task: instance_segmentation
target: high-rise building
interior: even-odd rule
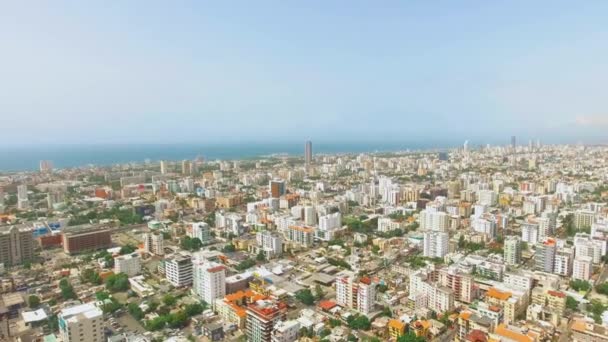
[[[92,303],[86,303],[65,308],[58,313],[58,320],[59,332],[63,342],[102,342],[106,340],[104,333],[103,311]]]
[[[191,237],[193,238],[197,238],[201,241],[203,245],[209,244],[211,242],[212,238],[209,225],[205,222],[194,222],[196,223],[192,223],[192,230]]]
[[[284,180],[280,179],[274,179],[269,182],[269,186],[270,194],[272,198],[278,198],[282,196],[286,193],[285,182]]]
[[[168,173],[167,162],[163,160],[161,160],[160,163],[160,170],[161,174],[165,174]]]
[[[118,274],[119,273],[125,273],[128,277],[132,277],[138,275],[141,271],[141,259],[138,253],[130,253],[132,254],[121,255],[114,258],[114,273]]]
[[[23,210],[28,209],[29,207],[29,203],[27,185],[23,184],[22,184],[17,187],[17,201],[18,199],[17,205],[18,209]]]
[[[317,238],[322,240],[327,241],[333,240],[335,234],[335,230],[341,228],[342,224],[342,217],[340,212],[335,212],[327,215],[319,216],[319,226],[315,233]]]
[[[164,255],[164,235],[160,232],[150,232],[143,235],[144,242],[144,251],[150,254],[159,255]]]
[[[443,231],[447,231],[449,224],[449,216],[446,212],[438,211],[431,209],[425,209],[420,212],[420,227],[422,230]]]
[[[522,252],[522,248],[521,239],[517,236],[506,236],[504,242],[504,259],[506,264],[511,265],[517,265],[521,263]]]
[[[523,241],[531,245],[534,245],[538,243],[539,239],[539,225],[535,223],[523,223],[521,227],[522,233],[522,241]]]
[[[549,239],[544,242],[537,245],[536,249],[535,260],[535,269],[544,272],[553,273],[555,264],[556,248],[556,243],[553,239]]]
[[[356,281],[354,274],[349,274],[336,279],[336,296],[337,304],[343,307],[355,309],[361,313],[366,315],[373,311],[376,294],[376,285],[378,284],[373,283],[369,277],[363,277]]]
[[[423,255],[426,257],[434,257],[443,258],[448,252],[448,243],[449,237],[448,233],[444,232],[430,231],[425,231],[423,237]]]
[[[246,311],[247,318],[246,323],[246,331],[247,341],[252,342],[270,342],[272,333],[275,327],[280,321],[284,321],[286,317],[287,305],[280,301],[267,299],[265,300],[259,300],[247,306]]]
[[[516,136],[511,136],[511,147],[514,151],[516,148]]]
[[[310,227],[296,226],[289,226],[287,233],[288,240],[302,247],[308,248],[313,246],[314,236],[314,229]]]
[[[267,258],[270,258],[282,255],[282,249],[283,241],[282,237],[278,234],[268,231],[263,231],[256,234],[256,238],[257,244],[261,251],[263,251]]]
[[[185,175],[191,175],[193,170],[192,169],[192,162],[189,160],[183,160],[182,163],[182,174]]]
[[[592,257],[586,256],[577,256],[573,262],[573,266],[572,279],[577,280],[582,280],[586,281],[590,279],[593,272],[593,261]]]
[[[53,169],[53,165],[52,161],[46,160],[41,160],[39,164],[40,168],[40,172],[43,173],[51,172]]]
[[[11,228],[5,227],[0,228],[0,264],[9,265],[17,265],[29,260],[30,262],[34,257],[34,242],[32,229],[26,228],[20,228],[16,226],[9,227]]]
[[[226,270],[223,265],[205,260],[201,260],[195,259],[193,267],[193,291],[200,299],[213,306],[215,305],[216,299],[223,298],[226,294],[225,272]]]
[[[173,286],[177,287],[181,287],[191,285],[193,281],[193,266],[191,257],[187,255],[176,254],[168,257],[164,260],[165,274],[166,278]]]
[[[306,165],[310,165],[312,162],[312,142],[310,141],[306,141],[305,146],[305,163]]]

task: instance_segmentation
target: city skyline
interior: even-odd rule
[[[0,66],[4,82],[0,82],[0,112],[12,127],[0,137],[0,143],[10,146],[47,144],[195,143],[252,141],[359,140],[421,141],[441,137],[474,141],[514,135],[556,142],[605,143],[606,113],[601,87],[608,78],[603,62],[608,52],[602,43],[607,38],[604,19],[608,3],[588,2],[585,7],[573,3],[537,2],[493,3],[474,1],[466,5],[447,3],[432,5],[425,2],[389,3],[379,7],[357,2],[347,7],[325,2],[311,2],[305,7],[283,2],[224,4],[195,3],[183,8],[137,1],[112,5],[70,3],[37,4],[35,12],[26,3],[3,3],[0,8],[8,16],[0,24],[1,32],[12,32],[3,40],[6,53]]]

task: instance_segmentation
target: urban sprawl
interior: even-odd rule
[[[51,161],[40,161],[40,171],[0,173],[0,341],[89,342],[206,341],[290,342],[297,341],[468,341],[473,342],[608,341],[607,243],[608,239],[608,146],[541,145],[539,141],[519,146],[514,136],[509,144],[471,148],[468,143],[450,150],[330,155],[313,154],[313,143],[305,142],[302,156],[279,155],[240,161],[191,160],[132,163],[121,165],[55,169]]]

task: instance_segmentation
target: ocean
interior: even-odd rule
[[[304,142],[298,143],[291,142],[287,143],[197,144],[143,144],[99,145],[59,145],[16,147],[4,146],[0,148],[0,172],[29,171],[38,169],[40,160],[51,160],[55,168],[69,168],[89,165],[106,166],[131,162],[142,162],[148,159],[152,161],[193,159],[200,155],[206,160],[229,160],[253,158],[275,154],[285,154],[302,156],[304,151]],[[313,142],[313,153],[328,154],[345,153],[388,152],[453,147],[449,144],[401,143],[392,142],[388,143],[361,142],[357,143],[317,143]]]

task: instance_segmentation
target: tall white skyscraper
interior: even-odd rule
[[[449,237],[448,233],[444,232],[432,231],[425,231],[423,237],[423,255],[426,257],[436,257],[443,258],[448,252],[448,241]]]
[[[144,250],[148,253],[158,255],[164,255],[164,238],[162,233],[158,232],[150,232],[143,235],[144,242]]]
[[[160,170],[161,174],[166,174],[168,171],[167,166],[168,166],[166,161],[162,160],[160,162]]]
[[[194,261],[193,286],[193,291],[200,299],[211,305],[215,305],[215,299],[222,298],[226,295],[225,274],[225,267],[218,263],[212,262],[202,259],[197,259]]]

